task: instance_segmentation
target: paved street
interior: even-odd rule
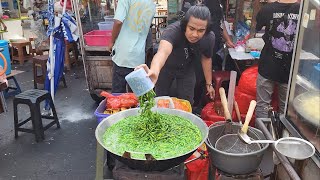
[[[13,97],[11,97],[6,100],[8,107],[8,112],[0,114],[0,180],[15,179],[21,179],[25,180],[30,179],[57,179],[61,180],[66,179],[94,179],[95,175],[96,143],[94,135],[94,131],[97,124],[96,120],[93,114],[97,104],[90,98],[87,88],[82,64],[74,67],[66,73],[67,88],[64,88],[61,82],[55,100],[55,104],[61,126],[61,129],[56,129],[56,125],[45,131],[45,140],[36,144],[34,135],[29,133],[19,132],[19,139],[14,139],[13,107],[12,103]],[[23,66],[17,65],[13,65],[13,69],[21,70],[25,72],[16,76],[22,90],[33,89],[33,80],[32,63],[27,61]],[[30,114],[27,106],[19,105],[19,120],[28,118]],[[30,127],[31,123],[27,125]]]

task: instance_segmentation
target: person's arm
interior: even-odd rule
[[[115,19],[114,22],[112,32],[111,45],[110,43],[111,48],[111,50],[119,34],[123,23],[120,21]]]
[[[114,18],[114,22],[112,32],[112,37],[111,42],[107,50],[111,52],[111,51],[118,36],[120,32],[122,25],[124,21],[127,17],[129,8],[130,6],[130,2],[127,0],[121,0],[118,5],[118,8],[115,14]]]
[[[0,25],[1,23],[3,27],[3,31],[6,31],[7,29],[7,27],[2,20],[1,18],[0,20]]]
[[[173,45],[169,42],[165,40],[161,40],[159,46],[157,53],[155,55],[152,60],[150,70],[146,64],[139,65],[139,66],[134,69],[144,68],[147,73],[147,74],[151,79],[154,84],[156,84],[159,75],[162,68],[166,62],[173,49]]]
[[[201,61],[204,75],[206,83],[207,95],[209,95],[211,99],[214,99],[215,95],[215,91],[212,85],[212,59],[207,57],[203,55],[202,56],[202,57]]]
[[[236,47],[235,46],[230,37],[226,29],[226,27],[223,21],[222,25],[223,29],[223,37],[225,40],[227,47],[232,48]]]

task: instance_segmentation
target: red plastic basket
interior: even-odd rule
[[[109,46],[111,41],[112,33],[112,31],[110,30],[94,30],[85,34],[84,37],[86,45],[91,46]]]

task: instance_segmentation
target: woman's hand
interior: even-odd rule
[[[138,69],[142,68],[146,71],[148,78],[149,76],[151,80],[155,85],[158,79],[159,73],[156,72],[151,69],[149,69],[149,68],[146,64],[142,64],[138,66],[133,70],[138,70]]]
[[[213,84],[206,84],[207,92],[208,93],[205,95],[209,95],[212,100],[214,99],[215,95],[215,91],[212,85]]]

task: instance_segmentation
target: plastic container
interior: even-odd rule
[[[100,30],[112,30],[114,22],[112,21],[103,21],[105,22],[100,22],[98,23],[99,29]]]
[[[109,116],[111,115],[109,114],[104,114],[103,112],[105,111],[106,107],[106,99],[102,100],[104,101],[101,101],[99,105],[95,111],[94,114],[96,117],[99,124],[103,119],[108,117]]]
[[[142,68],[132,72],[125,77],[125,78],[135,95],[139,97],[140,96],[148,92],[154,88],[154,85],[150,78],[148,77],[146,71]]]
[[[112,33],[112,31],[110,30],[94,30],[85,34],[84,37],[86,45],[91,46],[109,46],[111,41]]]
[[[105,99],[102,101],[101,101],[99,105],[95,111],[94,114],[96,117],[99,124],[103,119],[108,117],[109,116],[111,115],[109,114],[104,114],[104,112],[106,109],[106,104],[107,100]],[[123,93],[111,93],[115,96],[118,96],[122,94]]]
[[[111,22],[109,21],[113,22],[114,20],[114,16],[104,16],[104,20],[107,22]]]
[[[11,73],[11,61],[9,51],[8,45],[8,41],[4,40],[0,40],[0,48],[3,48],[3,51],[1,52],[4,56],[5,57],[7,62],[7,66],[6,75],[12,74]],[[3,59],[0,58],[0,64],[3,68],[4,65],[4,63]]]

